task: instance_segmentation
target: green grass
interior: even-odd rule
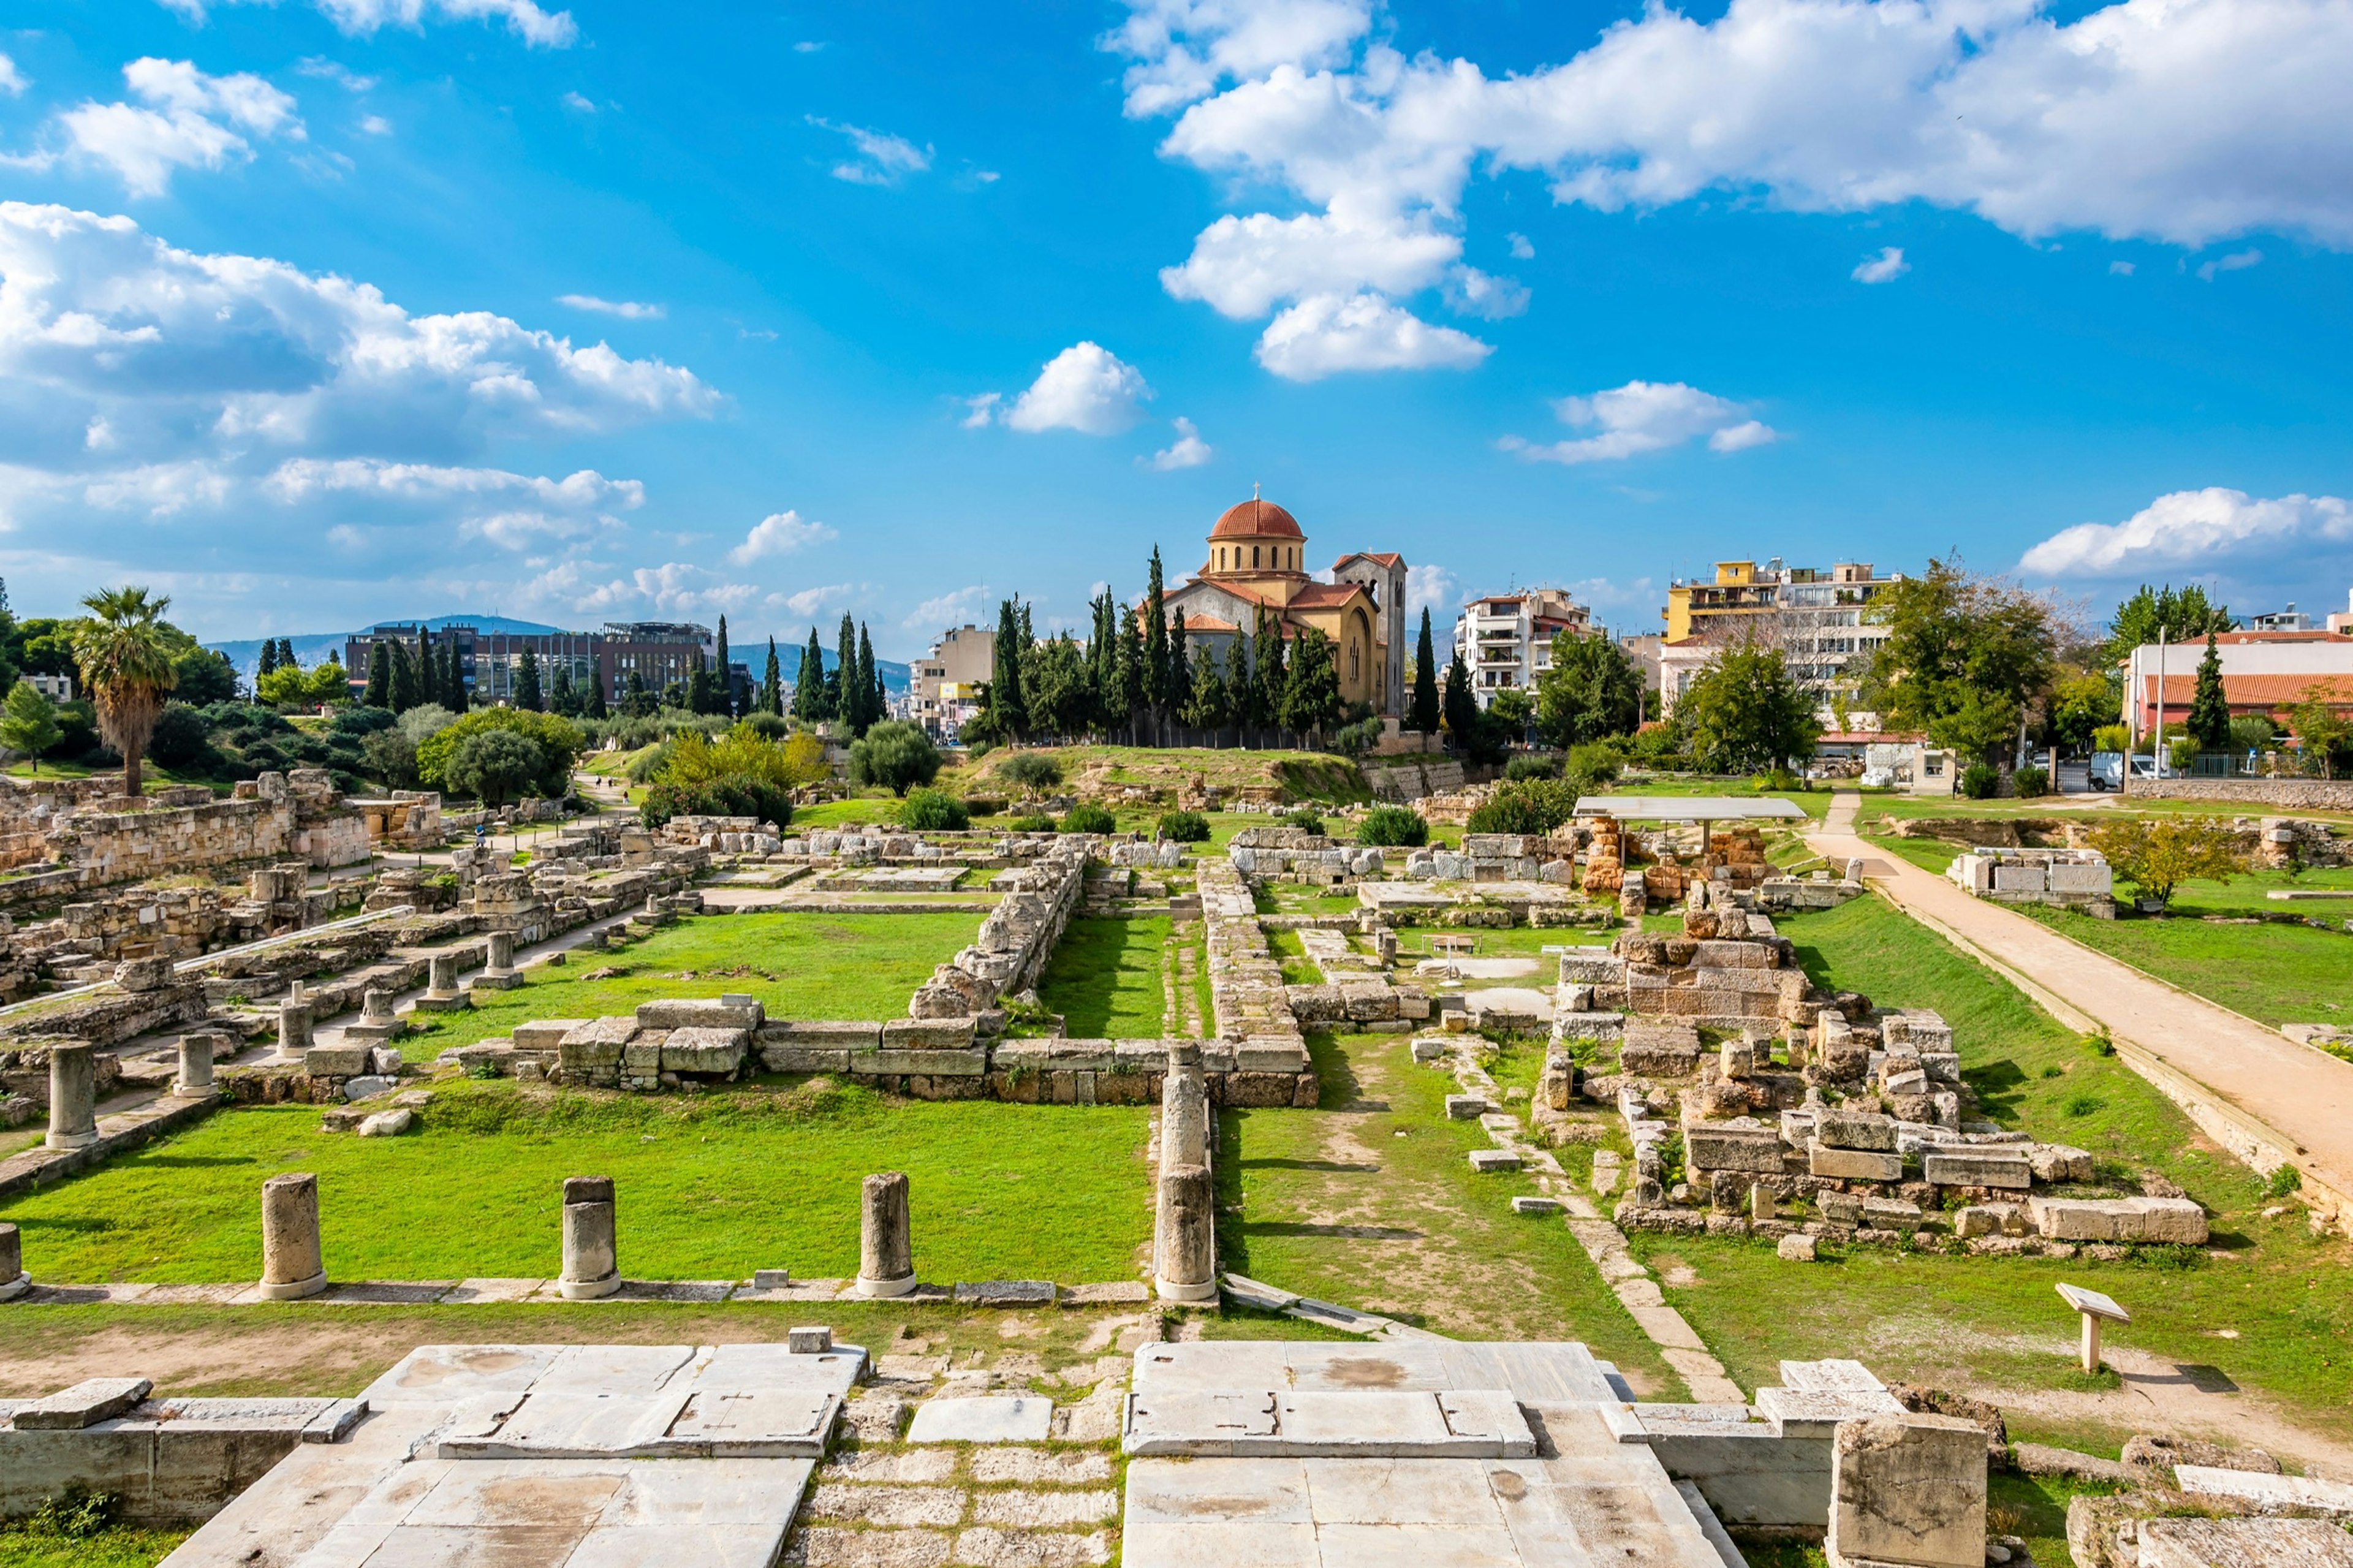
[[[1057,944],[1039,986],[1039,999],[1049,1010],[1064,1015],[1067,1034],[1075,1038],[1158,1038],[1168,1033],[1162,976],[1162,950],[1170,939],[1171,921],[1161,916],[1145,918],[1073,918]]]
[[[1324,983],[1321,968],[1306,956],[1304,946],[1298,931],[1287,929],[1271,929],[1265,932],[1271,955],[1278,962],[1285,984],[1315,984]]]
[[[1943,875],[1965,849],[1965,846],[1936,838],[1903,837],[1879,833],[1868,833],[1861,836],[1871,845],[1935,874]]]
[[[2199,1133],[2175,1107],[2120,1062],[2050,1019],[2012,986],[1872,895],[1832,910],[1793,915],[1778,922],[1820,983],[1867,992],[1878,1004],[1934,1006],[1953,1025],[1965,1074],[1994,1121],[2093,1151],[2104,1178],[2123,1185],[2145,1167],[2163,1173],[2209,1208],[2216,1243],[2210,1251],[2114,1263],[1951,1257],[1859,1248],[1797,1273],[1764,1244],[1728,1239],[1636,1237],[1635,1249],[1672,1281],[1678,1264],[1694,1275],[1668,1294],[1745,1387],[1778,1381],[1778,1359],[1853,1354],[1883,1375],[1946,1387],[2066,1390],[2075,1324],[2052,1290],[2061,1279],[2110,1293],[2134,1314],[2129,1326],[2112,1325],[2112,1342],[2173,1358],[2268,1395],[2291,1419],[2341,1437],[2353,1432],[2353,1305],[2340,1286],[2353,1247],[2309,1234],[2299,1207],[2267,1220],[2261,1180]],[[2078,1446],[2115,1434],[2011,1412],[2014,1434]]]
[[[151,1568],[187,1538],[190,1531],[111,1527],[86,1536],[76,1537],[42,1530],[26,1521],[0,1524],[0,1568]]]
[[[2271,1026],[2294,1022],[2353,1021],[2341,1011],[2353,998],[2353,933],[2301,925],[2214,923],[2197,918],[2202,914],[2230,915],[2245,905],[2206,905],[2196,892],[2176,895],[2171,918],[2149,919],[2134,916],[2110,921],[2039,905],[2018,905],[2019,911],[2084,944]],[[2272,903],[2273,911],[2292,907]]]
[[[1722,796],[1742,798],[1777,798],[1796,802],[1811,819],[1820,820],[1827,812],[1833,797],[1831,789],[1757,792],[1746,777],[1661,777],[1627,778],[1605,787],[1597,794],[1674,796]]]
[[[644,1000],[744,993],[759,998],[772,1017],[881,1020],[905,1016],[909,999],[937,966],[974,938],[981,917],[975,913],[785,912],[689,917],[611,952],[575,951],[563,967],[533,966],[522,985],[503,992],[480,991],[470,1010],[441,1015],[424,1031],[401,1037],[407,1060],[427,1060],[450,1047],[507,1034],[517,1023],[553,1018],[586,1018],[628,1012]],[[588,981],[585,975],[607,967],[626,972],[613,978]]]
[[[558,1270],[560,1183],[567,1174],[606,1174],[617,1182],[622,1269],[633,1278],[744,1279],[763,1266],[820,1279],[856,1272],[860,1181],[868,1173],[895,1169],[909,1173],[917,1268],[932,1281],[1034,1277],[1068,1282],[1131,1279],[1152,1224],[1143,1107],[1028,1107],[990,1101],[899,1101],[850,1087],[753,1088],[662,1100],[521,1091],[503,1082],[448,1086],[424,1113],[417,1132],[385,1141],[321,1132],[315,1108],[254,1108],[221,1111],[195,1127],[0,1208],[23,1232],[27,1268],[44,1280],[203,1282],[259,1278],[259,1185],[282,1171],[317,1173],[327,1268],[337,1279],[551,1277]]]
[[[1640,1332],[1558,1218],[1514,1215],[1508,1199],[1535,1190],[1531,1177],[1472,1173],[1466,1154],[1490,1144],[1476,1123],[1448,1121],[1442,1105],[1453,1081],[1446,1073],[1411,1064],[1407,1036],[1308,1037],[1323,1090],[1319,1110],[1226,1110],[1219,1116],[1220,1248],[1223,1267],[1283,1289],[1387,1315],[1462,1339],[1577,1339],[1617,1363],[1653,1398],[1681,1397],[1680,1381]]]

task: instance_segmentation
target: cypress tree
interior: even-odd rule
[[[1168,645],[1163,564],[1156,544],[1148,562],[1147,590],[1143,615],[1144,643],[1140,668],[1142,705],[1152,716],[1155,728],[1166,710],[1168,696]]]
[[[1442,700],[1443,715],[1446,728],[1454,735],[1458,746],[1468,749],[1474,743],[1480,714],[1468,669],[1458,643],[1448,668]]]
[[[522,651],[518,662],[512,704],[519,709],[538,711],[544,710],[540,667],[534,651],[527,646]]]
[[[1258,705],[1261,721],[1280,726],[1283,723],[1283,699],[1286,693],[1285,649],[1281,622],[1261,606],[1259,611],[1260,635],[1254,640],[1254,671],[1258,690]]]
[[[880,684],[867,628],[861,622],[859,629],[856,676],[849,682],[855,693],[855,733],[860,736],[881,717]]]
[[[693,651],[686,690],[686,703],[688,710],[698,715],[708,714],[716,711],[716,696],[712,675],[707,667],[703,654],[698,646]]]
[[[781,693],[781,668],[775,638],[772,634],[767,640],[767,650],[763,679],[762,708],[770,714],[781,717],[784,712]]]
[[[390,673],[388,706],[397,714],[417,705],[420,700],[416,668],[404,643],[396,639],[388,643]]]
[[[857,671],[854,621],[846,611],[841,619],[838,632],[835,665],[828,677],[829,711],[833,717],[847,724],[855,725],[857,715],[853,696]]]
[[[1238,626],[1234,637],[1228,647],[1224,686],[1228,720],[1245,736],[1257,721],[1255,689],[1250,674],[1249,637]]]
[[[720,705],[717,710],[723,715],[732,718],[735,716],[734,695],[732,672],[732,662],[726,617],[723,614],[719,617],[716,639],[716,678]]]
[[[606,695],[605,682],[601,668],[592,668],[587,679],[587,690],[585,710],[586,716],[594,720],[604,720],[609,716]]]
[[[554,662],[549,701],[550,709],[560,716],[577,717],[580,710],[580,700],[573,680],[570,658]]]
[[[378,640],[372,643],[368,664],[368,674],[364,701],[366,706],[389,709],[392,705],[391,682],[391,661],[386,642]]]
[[[260,679],[274,672],[278,667],[277,644],[274,638],[266,637],[262,640],[256,668],[256,679],[257,690]]]
[[[1099,733],[1107,731],[1111,723],[1111,702],[1116,678],[1115,645],[1116,625],[1113,595],[1107,585],[1103,593],[1091,602],[1092,619],[1086,669],[1088,727]]]
[[[2205,649],[2197,670],[2195,692],[2187,721],[2187,728],[2202,751],[2225,752],[2230,748],[2230,712],[2223,685],[2221,668],[2214,634],[2208,631]]]
[[[649,716],[655,710],[655,699],[641,671],[632,668],[628,673],[624,683],[623,711],[631,717]]]
[[[1012,599],[1000,601],[1000,615],[994,645],[989,705],[1005,738],[1015,742],[1026,738],[1030,728],[1022,680],[1018,639],[1019,630]]]
[[[442,704],[441,672],[438,655],[430,632],[420,628],[417,655],[417,700],[420,705]]]
[[[1422,614],[1416,656],[1416,669],[1407,726],[1426,735],[1436,732],[1440,726],[1440,710],[1433,648],[1431,619],[1429,608],[1425,606]]]
[[[463,713],[471,707],[470,689],[464,679],[462,663],[457,644],[453,638],[445,641],[441,675],[446,704],[453,712]]]
[[[1282,706],[1282,721],[1289,728],[1303,735],[1321,730],[1340,710],[1340,697],[1330,640],[1319,630],[1310,627],[1301,632],[1285,684]]]
[[[1172,718],[1183,722],[1183,713],[1190,704],[1193,674],[1187,646],[1187,631],[1182,609],[1169,611],[1166,638],[1168,648],[1168,678],[1166,684],[1166,700]]]

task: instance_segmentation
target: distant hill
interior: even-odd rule
[[[887,693],[904,695],[911,688],[912,673],[909,664],[878,658],[874,662]],[[731,650],[731,656],[747,663],[755,680],[761,678],[765,660],[765,641]],[[786,647],[780,643],[778,653],[781,674],[787,683],[795,682],[805,647]],[[821,646],[820,652],[825,669],[829,675],[839,667],[835,648]]]

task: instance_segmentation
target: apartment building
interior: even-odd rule
[[[673,680],[682,684],[691,677],[698,652],[706,669],[712,668],[717,649],[712,630],[698,624],[651,622],[607,623],[604,630],[526,632],[484,628],[461,622],[428,628],[419,622],[382,623],[347,637],[343,662],[355,687],[364,686],[376,642],[397,642],[414,658],[427,635],[437,650],[453,646],[473,704],[486,706],[512,702],[523,651],[528,648],[540,665],[543,695],[551,690],[557,668],[569,668],[575,688],[585,691],[591,682],[602,683],[609,704],[624,695],[628,673],[636,671],[657,696]],[[739,700],[751,678],[746,665],[730,660]]]
[[[979,710],[982,685],[993,679],[995,631],[967,625],[944,632],[925,656],[913,663],[906,716],[936,739],[951,739],[962,723]]]
[[[1671,584],[1659,656],[1661,703],[1667,712],[1719,647],[1750,637],[1781,648],[1793,677],[1820,694],[1820,714],[1827,723],[1842,704],[1852,709],[1860,680],[1887,633],[1866,623],[1865,611],[1881,590],[1905,580],[1900,574],[1880,578],[1870,563],[1838,563],[1829,569],[1789,567],[1777,557],[1760,566],[1752,560],[1717,562],[1713,581],[1677,579]],[[1875,718],[1866,712],[1847,715],[1864,729],[1875,728]]]
[[[1473,691],[1482,709],[1491,706],[1496,692],[1511,689],[1530,689],[1551,665],[1552,641],[1563,630],[1583,636],[1592,629],[1589,607],[1574,602],[1565,591],[1554,588],[1535,588],[1473,599],[1461,611],[1455,626],[1455,645],[1471,674]]]

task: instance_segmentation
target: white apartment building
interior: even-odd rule
[[[1781,649],[1792,677],[1819,695],[1819,718],[1834,725],[1839,706],[1855,702],[1862,678],[1888,632],[1867,623],[1867,608],[1882,589],[1905,580],[1900,574],[1880,578],[1870,563],[1838,563],[1831,569],[1791,568],[1776,557],[1760,568],[1752,561],[1718,562],[1713,581],[1675,580],[1662,615],[1667,625],[1659,657],[1662,710],[1667,713],[1720,646],[1751,637]],[[1847,715],[1862,731],[1877,729],[1876,716],[1863,710]]]
[[[1583,635],[1592,630],[1589,607],[1574,602],[1563,589],[1535,588],[1473,599],[1461,611],[1455,627],[1455,645],[1470,672],[1473,692],[1482,710],[1491,706],[1497,691],[1514,689],[1530,689],[1550,667],[1552,639],[1563,630]]]

